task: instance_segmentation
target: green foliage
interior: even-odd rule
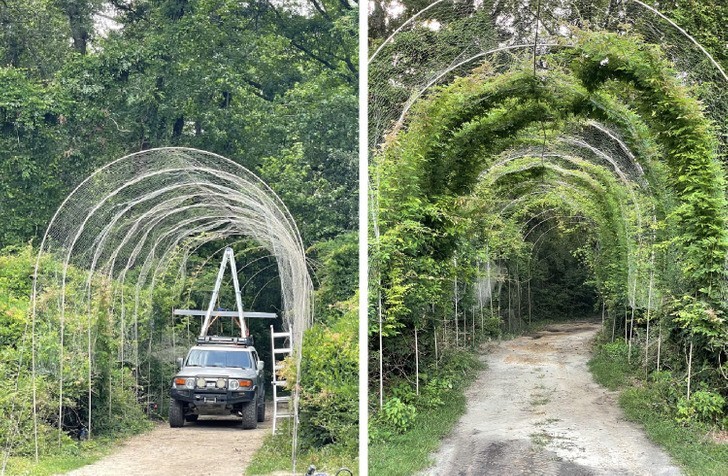
[[[415,406],[410,404],[405,403],[397,397],[392,397],[386,401],[378,415],[379,420],[382,424],[391,428],[396,432],[401,433],[405,432],[412,423],[416,416],[417,412]]]
[[[699,337],[702,341],[702,347],[709,351],[721,351],[728,348],[728,329],[722,310],[714,308],[711,304],[703,300],[696,299],[691,296],[684,296],[672,304],[675,309],[673,322],[681,329],[687,331],[690,335]]]
[[[262,448],[253,455],[250,464],[246,467],[245,474],[250,476],[269,475],[284,472],[291,472],[291,459],[290,452],[292,443],[290,434],[287,430],[287,420],[282,420],[283,430],[274,435],[266,435]],[[306,467],[313,464],[319,472],[334,473],[343,467],[351,469],[356,476],[358,472],[358,464],[356,454],[347,449],[334,445],[322,447],[304,448],[298,452],[297,457],[299,467]]]
[[[715,443],[706,435],[706,430],[720,427],[720,419],[725,411],[725,399],[717,393],[704,388],[694,392],[689,400],[685,396],[685,381],[678,372],[662,370],[653,372],[647,375],[636,366],[630,367],[627,361],[627,349],[622,340],[600,344],[589,364],[595,380],[611,389],[620,390],[619,402],[628,418],[643,425],[649,437],[664,448],[690,475],[721,475],[728,469],[728,449],[725,444]]]
[[[358,288],[358,233],[345,233],[334,239],[317,243],[310,252],[317,265],[316,277],[320,280],[316,293],[316,301],[322,304],[319,308],[319,319],[328,323],[333,323],[346,313],[349,307],[349,298],[355,294]]]
[[[355,228],[356,182],[356,94],[356,9],[342,1],[307,2],[301,9],[259,2],[243,5],[236,1],[149,2],[116,4],[115,26],[106,36],[96,35],[93,15],[109,3],[97,0],[10,0],[0,4],[0,58],[5,58],[0,74],[0,217],[6,225],[0,233],[0,246],[24,243],[42,233],[53,212],[72,188],[97,167],[123,155],[151,147],[177,145],[200,148],[226,156],[262,175],[290,206],[308,245]]]
[[[377,232],[372,241],[375,278],[384,324],[385,381],[391,378],[387,369],[412,374],[412,328],[425,329],[423,359],[430,364],[436,353],[431,343],[438,334],[451,343],[454,333],[471,326],[468,313],[482,311],[484,294],[493,313],[511,328],[521,328],[525,313],[535,317],[590,313],[600,300],[619,331],[625,310],[634,309],[638,324],[649,299],[653,307],[673,296],[682,296],[673,309],[675,318],[660,323],[671,328],[664,349],[674,351],[694,342],[702,379],[719,364],[726,347],[726,324],[723,318],[728,248],[728,224],[725,175],[717,154],[717,128],[705,117],[695,91],[684,85],[660,48],[630,35],[585,31],[576,33],[574,44],[541,58],[548,66],[535,71],[530,57],[502,72],[486,65],[435,90],[412,106],[405,126],[390,137],[376,159]],[[579,137],[595,121],[608,127],[629,149],[642,169],[644,184],[618,174],[592,158],[544,155],[575,136]],[[603,347],[590,365],[609,387],[627,382],[636,372],[639,353],[622,341]],[[662,359],[682,371],[681,364],[664,355]],[[495,280],[482,269],[496,270]],[[528,310],[523,303],[527,285]]]
[[[437,366],[432,365],[422,371],[420,375],[423,381],[420,386],[420,396],[417,397],[411,384],[400,382],[392,387],[392,395],[398,395],[387,399],[383,411],[370,411],[370,448],[369,473],[375,475],[406,475],[415,474],[429,464],[429,456],[441,445],[441,440],[449,433],[466,409],[464,391],[484,365],[471,352],[451,349],[447,355]],[[383,412],[394,413],[393,419],[403,424],[398,428]]]
[[[85,295],[85,274],[70,268],[66,289],[69,312],[65,313],[66,338],[62,346],[58,333],[59,308],[43,304],[55,303],[59,293],[58,288],[45,289],[39,297],[39,315],[36,324],[36,377],[33,381],[32,371],[29,301],[36,255],[32,246],[5,249],[0,260],[0,295],[4,299],[0,305],[4,339],[0,342],[0,410],[5,416],[0,424],[3,445],[14,456],[30,456],[35,454],[33,403],[34,385],[37,416],[38,448],[42,456],[69,454],[77,449],[69,435],[83,425],[88,426],[89,392],[93,394],[91,410],[93,436],[129,434],[148,428],[150,424],[137,400],[134,378],[128,368],[119,367],[115,358],[118,348],[108,321],[108,288],[100,287],[102,291],[92,297],[91,314],[71,312],[72,304],[81,302]],[[95,357],[89,370],[86,335],[90,324],[95,337],[92,347]],[[50,257],[42,257],[42,266],[53,267],[53,262]],[[62,377],[64,381],[63,394],[59,392],[58,380]],[[59,414],[59,402],[62,398],[64,411]]]
[[[672,414],[668,414],[658,411],[653,403],[656,395],[652,386],[626,388],[620,395],[619,402],[629,419],[642,424],[651,440],[665,448],[670,455],[684,468],[687,474],[697,476],[710,475],[718,476],[724,474],[728,471],[728,446],[712,441],[706,437],[704,424],[682,424],[677,422]]]
[[[590,370],[593,374],[596,381],[602,385],[613,390],[625,385],[634,374],[636,366],[628,362],[628,345],[624,340],[619,339],[612,342],[608,342],[599,346],[594,355],[588,364]]]
[[[351,378],[357,374],[349,332],[323,329],[339,320],[352,321],[350,300],[356,288],[356,238],[350,233],[357,225],[356,149],[357,9],[350,2],[305,0],[294,7],[287,2],[243,2],[227,0],[112,2],[97,0],[9,0],[0,2],[0,219],[0,247],[38,240],[64,197],[94,169],[129,153],[153,147],[176,145],[200,148],[229,157],[261,176],[282,198],[295,218],[321,281],[317,296],[319,329],[312,334],[332,357],[344,343],[341,359],[323,360],[311,349],[313,375],[325,378],[327,365],[340,365],[341,382],[306,380],[314,407],[302,410],[310,430],[319,422],[351,448],[355,429]],[[158,402],[164,414],[173,359],[191,341],[196,323],[191,319],[172,319],[168,312],[182,302],[199,307],[207,303],[194,291],[210,288],[215,276],[197,268],[183,284],[173,267],[159,276],[153,295],[140,296],[140,310],[129,298],[122,307],[114,296],[135,294],[113,283],[94,281],[90,319],[86,313],[83,272],[72,268],[66,293],[64,344],[60,345],[60,289],[44,289],[36,332],[38,353],[41,453],[51,452],[59,423],[68,431],[87,421],[90,410],[94,435],[135,431],[147,424],[138,399]],[[10,249],[0,254],[0,370],[13,382],[18,372],[22,405],[11,410],[22,422],[17,439],[10,447],[25,454],[32,431],[26,380],[30,360],[27,312],[33,249]],[[272,307],[280,301],[270,261],[246,249],[238,255],[251,258],[245,306]],[[113,11],[112,29],[101,33],[95,13]],[[268,361],[267,339],[258,339],[260,353]],[[0,401],[3,415],[9,414],[13,401]],[[267,332],[267,327],[253,323],[253,333]],[[87,348],[89,331],[93,335],[91,360]],[[135,322],[118,320],[121,313],[135,317]],[[200,250],[200,255],[214,251],[214,243]],[[204,263],[193,255],[190,268]],[[310,444],[334,441],[328,435]],[[221,302],[228,303],[232,296],[222,293]],[[324,414],[339,405],[338,413]]]
[[[30,286],[34,263],[34,258],[31,254],[31,247],[23,248],[6,248],[0,252],[0,302],[0,348],[16,345],[23,336],[28,308],[28,297],[30,293]]]
[[[690,398],[680,397],[677,403],[677,421],[684,423],[691,422],[691,421],[710,424],[715,424],[720,422],[725,414],[725,409],[726,401],[724,397],[716,393],[706,390],[699,390],[691,394]]]
[[[300,440],[305,447],[311,447],[335,444],[339,447],[350,450],[356,448],[358,429],[358,346],[356,342],[358,317],[355,296],[349,302],[349,307],[344,315],[329,328],[319,323],[305,333],[303,350],[301,376]],[[296,378],[288,378],[292,383]]]
[[[424,386],[420,397],[417,402],[417,404],[424,408],[429,409],[440,407],[446,403],[443,397],[447,394],[447,392],[453,389],[453,384],[447,377],[435,377],[428,380]]]

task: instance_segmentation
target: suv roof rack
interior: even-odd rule
[[[197,344],[225,344],[229,345],[231,344],[245,346],[253,346],[253,336],[243,337],[212,336],[206,336],[204,337],[197,337]]]

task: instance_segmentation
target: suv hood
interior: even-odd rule
[[[254,369],[246,369],[231,367],[201,367],[196,366],[192,367],[184,367],[175,375],[178,377],[212,377],[235,378],[244,378],[255,379],[257,376],[257,371]]]

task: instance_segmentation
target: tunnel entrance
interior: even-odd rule
[[[592,274],[584,261],[582,249],[590,244],[586,238],[574,230],[563,230],[558,226],[546,222],[536,225],[536,230],[526,239],[533,244],[529,279],[531,315],[533,321],[544,320],[568,320],[593,315],[599,299],[593,281]]]

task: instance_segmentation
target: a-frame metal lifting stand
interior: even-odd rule
[[[224,252],[210,302],[206,311],[198,310],[183,310],[175,309],[172,314],[182,316],[204,316],[204,318],[198,339],[198,342],[214,342],[216,339],[208,335],[210,327],[218,317],[232,317],[237,319],[241,334],[239,338],[233,338],[230,340],[240,344],[248,345],[252,345],[254,341],[250,337],[245,318],[264,318],[273,319],[277,317],[276,313],[256,312],[243,311],[242,300],[234,254],[232,248],[226,247]],[[234,287],[237,311],[222,311],[214,309],[218,298],[220,289],[228,263],[229,263]]]

